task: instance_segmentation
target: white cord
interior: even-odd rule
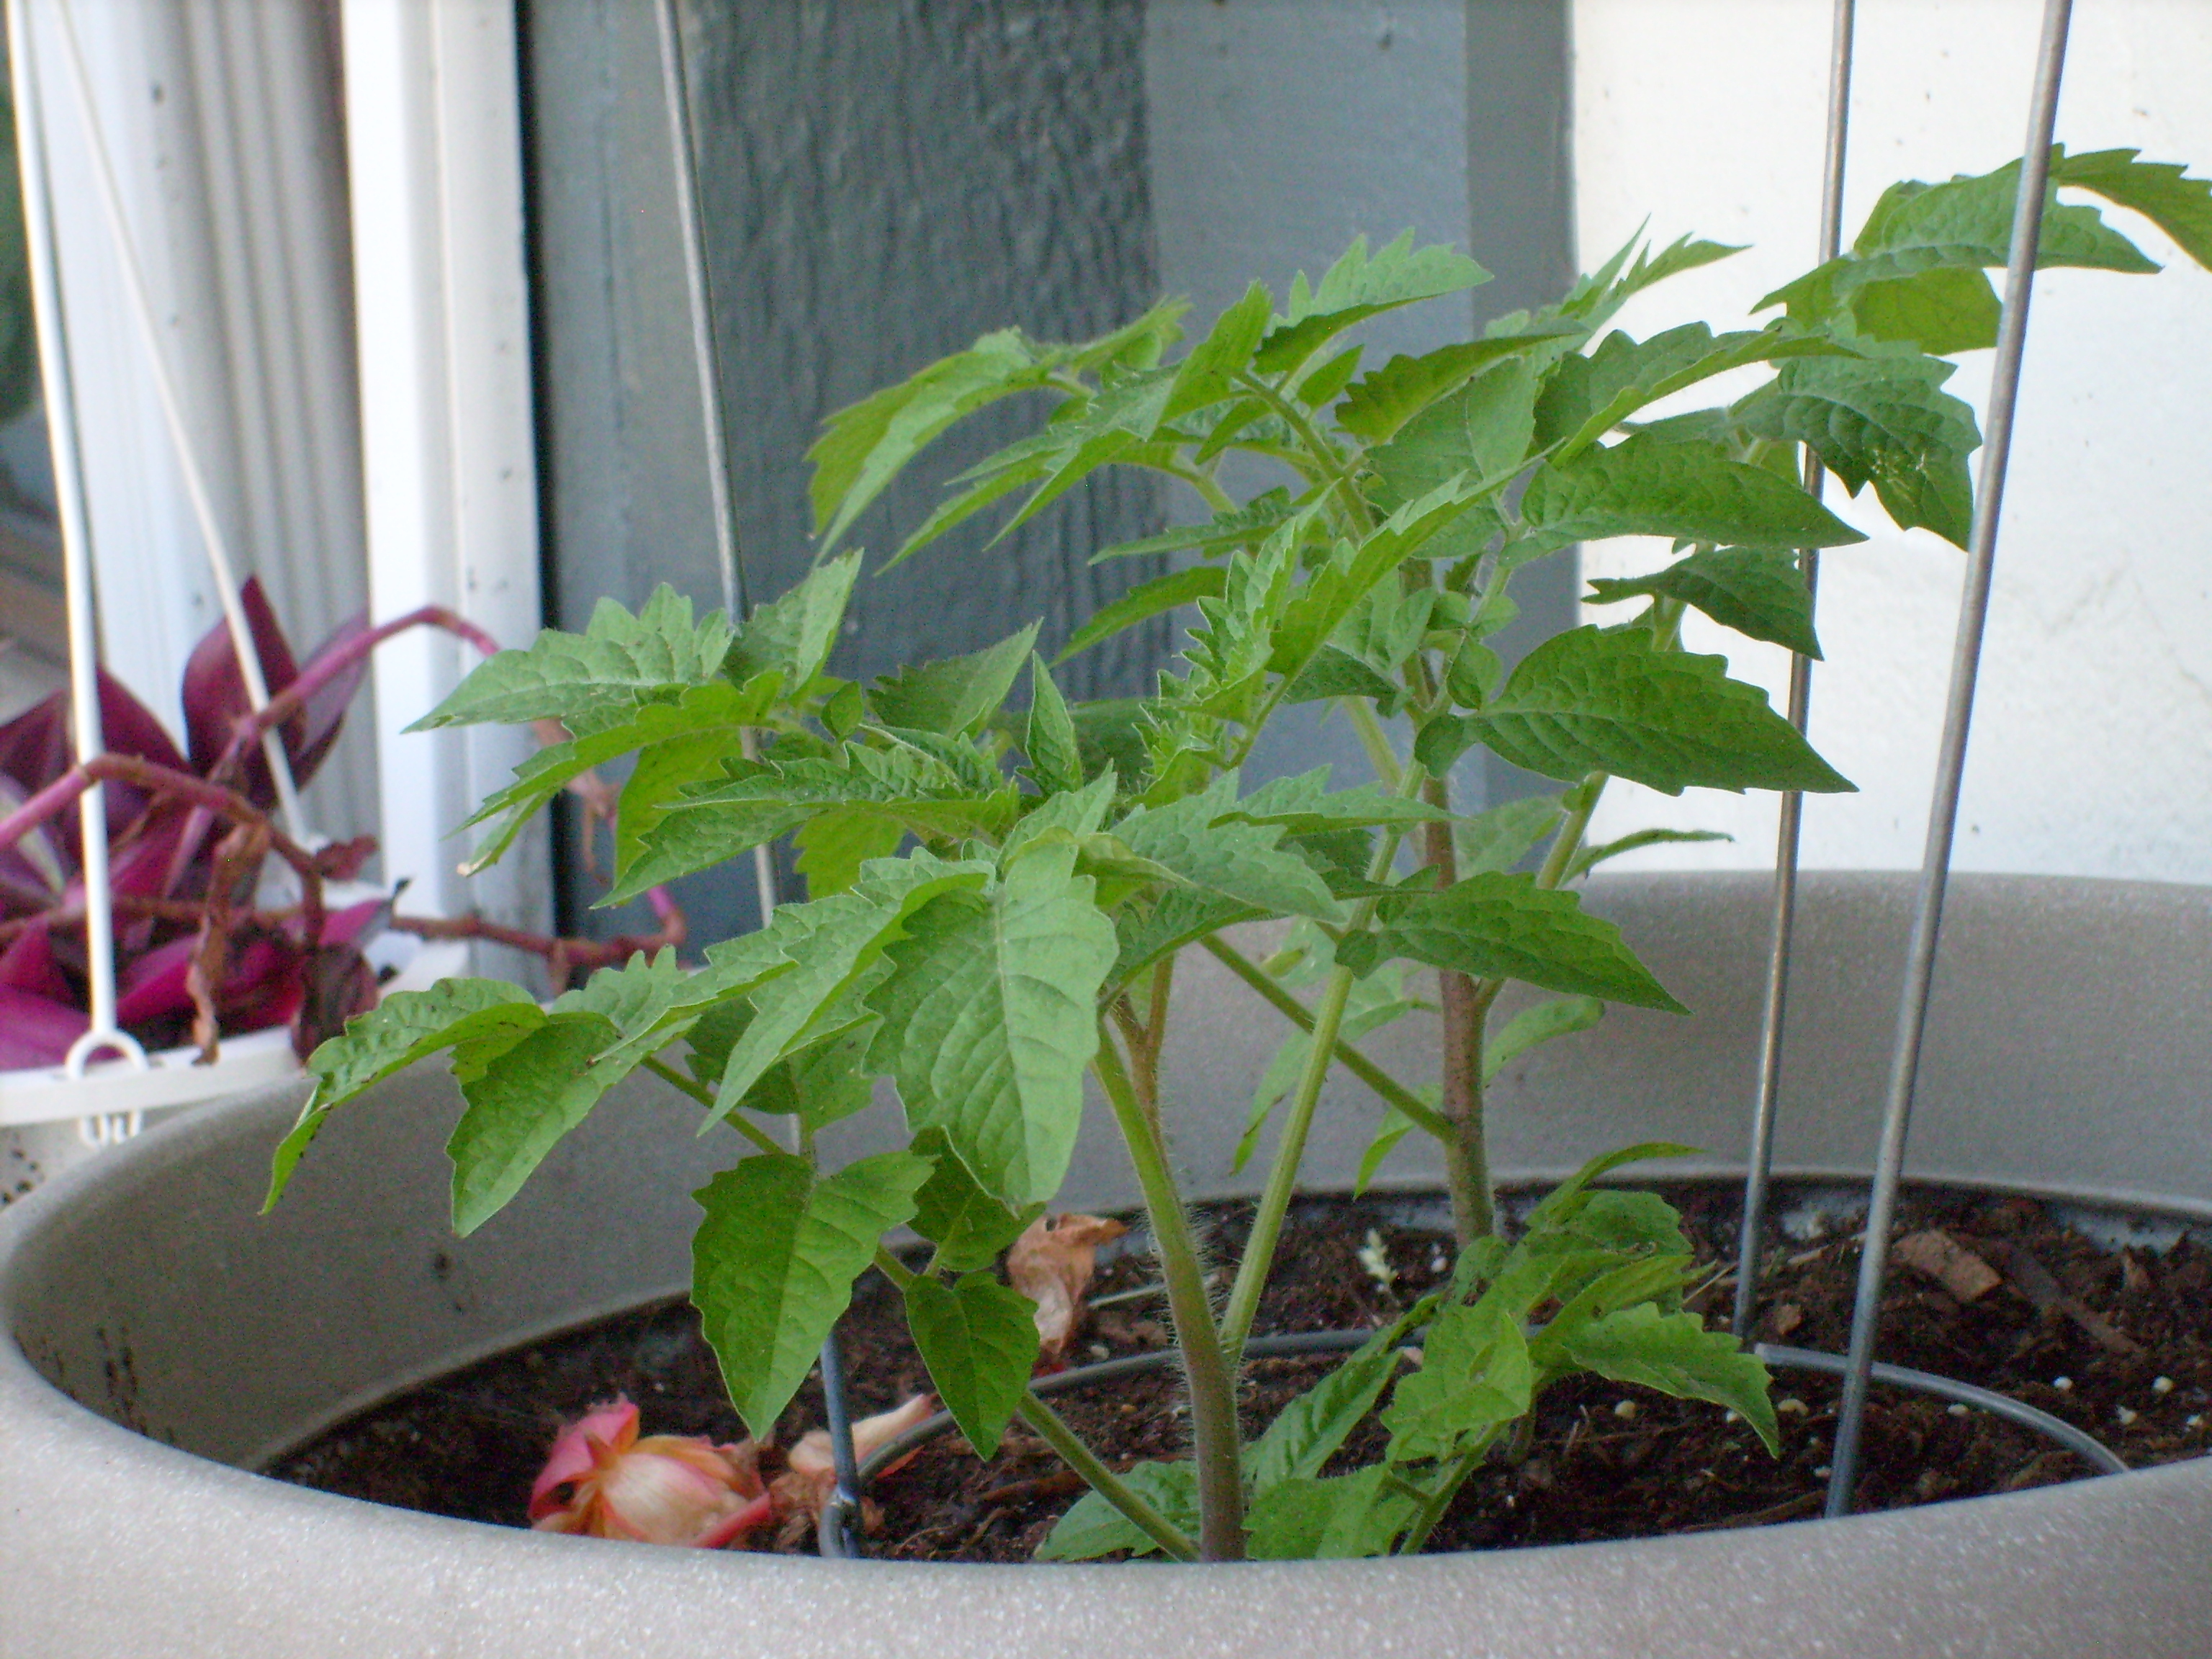
[[[82,110],[99,196],[113,238],[131,307],[146,343],[154,383],[212,571],[250,705],[258,714],[268,706],[270,696],[228,550],[187,428],[136,247],[123,212],[119,188],[104,138],[68,0],[56,0],[55,8],[72,82]],[[290,767],[278,732],[270,728],[261,738],[287,829],[295,842],[312,846]]]
[[[43,136],[25,0],[9,0],[6,26],[17,92],[17,141],[27,240],[64,556],[74,751],[80,763],[104,753],[88,538],[70,367],[59,313],[59,295]],[[66,1052],[64,1075],[82,1079],[94,1054],[117,1050],[135,1071],[149,1069],[142,1045],[116,1024],[117,994],[104,785],[94,783],[79,798],[89,1004],[88,1027]],[[104,1146],[137,1133],[140,1116],[133,1112],[125,1117],[80,1120],[79,1133],[90,1145]]]

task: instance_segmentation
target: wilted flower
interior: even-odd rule
[[[752,1442],[718,1446],[703,1437],[661,1435],[639,1438],[639,1409],[624,1397],[595,1407],[561,1433],[532,1488],[529,1516],[535,1529],[705,1548],[720,1547],[771,1519],[775,1508],[760,1479]]]
[[[1038,1218],[1010,1248],[1006,1262],[1011,1286],[1036,1304],[1035,1320],[1041,1339],[1040,1362],[1057,1367],[1079,1333],[1085,1310],[1084,1300],[1095,1273],[1097,1247],[1124,1236],[1127,1227],[1118,1220],[1070,1212],[1053,1218]]]
[[[830,1438],[826,1430],[814,1430],[805,1435],[788,1454],[787,1471],[774,1480],[771,1491],[776,1511],[783,1519],[782,1543],[793,1543],[812,1527],[836,1490],[836,1473]],[[863,1462],[874,1452],[935,1413],[939,1404],[932,1395],[920,1393],[892,1410],[859,1420],[852,1425],[855,1462]],[[915,1454],[910,1453],[880,1473],[888,1474],[904,1465]]]

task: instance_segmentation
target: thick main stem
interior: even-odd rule
[[[1186,1374],[1200,1516],[1199,1549],[1204,1560],[1242,1560],[1245,1552],[1240,1444],[1232,1371],[1215,1322],[1189,1221],[1154,1123],[1121,1060],[1109,1023],[1102,1019],[1094,1068],[1128,1149],[1144,1196]]]
[[[1496,1218],[1493,1183],[1487,1156],[1482,1079],[1486,1005],[1480,1000],[1474,979],[1462,971],[1437,970],[1442,1046],[1439,1103],[1449,1132],[1443,1140],[1456,1239],[1462,1248],[1495,1232]],[[1442,819],[1425,825],[1425,863],[1437,872],[1439,886],[1449,887],[1456,880],[1456,860],[1449,821]],[[1449,780],[1433,776],[1424,786],[1424,796],[1430,805],[1448,812],[1450,807]]]

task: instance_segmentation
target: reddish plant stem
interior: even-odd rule
[[[164,898],[118,893],[111,899],[114,914],[198,926],[208,908],[205,900]],[[82,926],[86,913],[82,903],[65,903],[0,923],[0,947],[4,947],[21,933],[41,926],[70,927]],[[230,913],[234,924],[265,932],[278,931],[300,916],[299,907],[288,906],[272,909],[234,910]]]
[[[566,988],[576,970],[619,964],[638,951],[651,957],[665,948],[680,948],[688,939],[688,922],[679,906],[663,889],[654,888],[646,895],[663,926],[650,935],[624,935],[604,940],[552,938],[492,922],[477,915],[442,918],[394,915],[387,925],[394,931],[432,939],[478,939],[538,955],[546,962],[549,977],[556,989]]]
[[[416,626],[436,626],[457,635],[488,656],[498,654],[499,643],[484,630],[443,606],[431,605],[420,608],[353,637],[308,666],[282,692],[271,697],[264,709],[242,714],[235,722],[231,740],[209,775],[218,782],[234,775],[249,751],[258,747],[263,732],[290,719],[316,694],[394,635]]]
[[[12,847],[30,830],[58,815],[95,783],[112,781],[130,783],[152,794],[173,796],[234,824],[270,824],[270,849],[301,876],[304,891],[312,882],[314,898],[302,901],[319,906],[320,860],[268,821],[267,815],[241,794],[220,784],[136,757],[106,754],[74,767],[0,821],[0,850]],[[329,849],[334,853],[351,853],[349,843]]]

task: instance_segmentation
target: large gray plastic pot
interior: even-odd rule
[[[2212,1461],[1895,1514],[1665,1540],[1388,1562],[1238,1566],[940,1567],[696,1553],[545,1536],[396,1511],[283,1486],[248,1473],[276,1450],[416,1378],[684,1284],[692,1187],[738,1150],[732,1137],[696,1138],[693,1110],[642,1084],[607,1102],[507,1211],[465,1243],[447,1233],[443,1143],[458,1103],[441,1073],[418,1069],[335,1119],[275,1216],[256,1217],[270,1150],[297,1102],[289,1091],[206,1109],[70,1174],[0,1218],[0,1655],[314,1656],[987,1656],[1345,1653],[1692,1659],[1717,1655],[2156,1659],[2212,1652]],[[2142,884],[1974,877],[1956,883],[1915,1145],[1917,1173],[2212,1216],[2212,891]],[[1594,893],[1696,1016],[1612,1015],[1595,1033],[1542,1050],[1498,1090],[1498,1139],[1508,1166],[1544,1173],[1629,1139],[1668,1138],[1732,1152],[1744,1137],[1766,881],[1728,876],[1615,879]],[[1903,878],[1844,875],[1808,880],[1782,1161],[1790,1170],[1844,1172],[1866,1164],[1909,900]],[[1181,1158],[1195,1188],[1221,1188],[1249,1079],[1279,1033],[1240,986],[1194,970],[1178,988],[1185,1026],[1170,1073]],[[1324,1115],[1316,1179],[1343,1180],[1375,1119],[1373,1103],[1349,1094]],[[1086,1136],[1066,1195],[1085,1206],[1128,1202],[1131,1182],[1110,1138]]]

